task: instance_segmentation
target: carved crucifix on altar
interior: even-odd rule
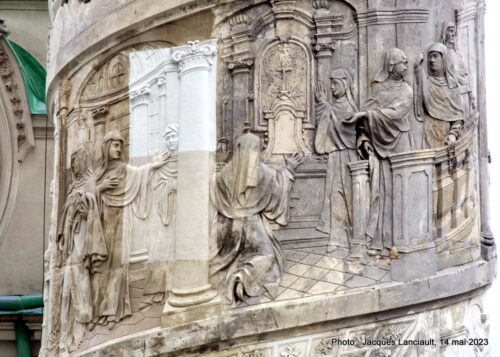
[[[277,43],[269,48],[265,54],[268,54],[267,62],[265,58],[263,62],[269,64],[269,71],[278,74],[278,76],[273,76],[274,80],[279,83],[270,83],[269,87],[279,88],[280,89],[270,107],[264,108],[263,113],[263,118],[268,122],[268,145],[264,153],[264,158],[269,162],[281,162],[283,159],[283,154],[291,154],[299,152],[310,154],[310,151],[305,144],[303,138],[303,122],[306,116],[306,108],[298,103],[306,102],[299,98],[305,93],[296,89],[297,85],[293,85],[294,80],[300,82],[300,78],[293,78],[295,65],[297,61],[301,61],[300,52],[297,45],[290,43]]]

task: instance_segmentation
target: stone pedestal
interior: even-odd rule
[[[368,221],[368,217],[370,205],[369,165],[368,160],[364,160],[352,163],[349,166],[351,174],[352,184],[352,200],[353,204],[352,211],[353,223],[351,251],[351,255],[355,257],[362,257],[364,252],[366,249],[366,226]]]
[[[437,263],[435,247],[432,231],[433,167],[434,150],[424,150],[408,153],[404,153],[390,156],[393,185],[393,239],[394,245],[400,253],[403,253],[397,261],[391,265],[391,278],[398,281],[406,281],[431,275],[437,272]]]

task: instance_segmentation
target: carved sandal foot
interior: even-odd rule
[[[377,249],[368,249],[367,253],[369,256],[373,256],[380,257],[381,255],[381,251]]]

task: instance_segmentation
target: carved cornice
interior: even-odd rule
[[[232,72],[230,73],[234,73],[242,71],[248,71],[253,67],[254,63],[253,59],[249,58],[249,59],[240,60],[236,60],[232,61],[227,64],[227,68]]]
[[[303,24],[309,29],[313,29],[314,27],[313,17],[311,13],[300,8],[296,7],[296,0],[275,0],[271,2],[273,7],[272,10],[275,16],[275,20],[294,20]]]
[[[94,126],[97,126],[105,123],[105,117],[108,112],[108,107],[106,106],[101,106],[91,110],[91,114],[94,121]]]
[[[357,13],[355,17],[358,23],[359,27],[363,27],[375,25],[405,23],[427,23],[429,15],[429,10],[423,9],[370,9],[363,13]]]
[[[245,24],[243,25],[247,25],[249,23],[249,19],[247,15],[245,14],[239,14],[230,18],[229,21],[230,26],[235,26]]]
[[[460,10],[456,10],[455,13],[456,21],[457,25],[461,25],[460,24],[471,20],[475,20],[477,13],[479,4],[471,3],[473,4],[469,4],[462,9]]]
[[[148,87],[144,87],[137,90],[132,91],[129,96],[130,99],[132,100],[136,100],[142,97],[145,97],[149,95],[150,93],[150,88]],[[160,85],[160,81],[158,81],[159,86]],[[167,82],[162,82],[162,84],[166,83]]]
[[[314,8],[318,10],[319,9],[329,9],[331,5],[331,0],[313,0],[312,4]]]
[[[200,41],[196,40],[197,41],[189,41],[187,46],[180,50],[173,52],[172,57],[174,61],[179,63],[179,72],[182,74],[194,69],[204,69],[208,70],[212,67],[213,63],[213,58],[216,54],[216,46],[212,44],[204,44],[200,45]]]

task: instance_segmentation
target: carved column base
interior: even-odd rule
[[[497,257],[495,241],[494,242],[494,237],[491,231],[488,230],[487,232],[481,232],[481,256],[484,260],[489,261],[493,260]]]
[[[162,315],[162,327],[168,327],[188,323],[194,321],[206,319],[208,317],[218,314],[221,310],[221,301],[216,291],[212,289],[211,285],[206,285],[208,286],[192,290],[184,290],[174,289],[171,294],[164,308]]]
[[[402,254],[391,266],[390,271],[390,275],[392,280],[403,282],[407,282],[416,279],[425,278],[434,275],[438,270],[437,257],[435,247],[406,254]]]

